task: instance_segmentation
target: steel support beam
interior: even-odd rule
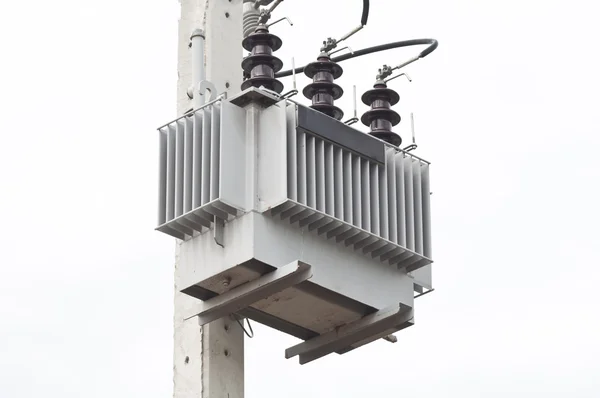
[[[328,333],[326,333],[289,348],[284,352],[287,359],[298,356],[300,364],[305,364],[334,352],[345,352],[348,348],[353,349],[353,345],[369,340],[372,336],[383,337],[391,330],[397,330],[413,325],[413,309],[400,305],[382,310],[341,327]]]
[[[311,269],[310,265],[296,261],[267,274],[255,280],[243,284],[209,300],[203,302],[199,302],[192,306],[185,318],[186,320],[198,316],[200,326],[205,325],[215,320],[237,312],[257,302],[283,290],[305,281],[312,277]]]

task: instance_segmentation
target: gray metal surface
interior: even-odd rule
[[[378,235],[342,221],[322,212],[316,211],[308,206],[289,201],[269,211],[272,217],[287,221],[326,240],[329,240],[368,257],[385,263],[400,269],[405,269],[410,272],[432,263],[432,260],[383,238]]]
[[[228,102],[214,101],[164,126],[159,129],[159,195],[158,230],[180,239],[188,239],[196,234],[204,232],[213,227],[216,219],[227,220],[240,214],[244,205],[243,191],[244,177],[239,171],[239,160],[245,149],[245,140],[244,111]]]
[[[277,267],[298,260],[311,264],[313,271],[311,282],[345,297],[376,309],[384,308],[394,303],[401,303],[412,308],[414,301],[413,286],[414,280],[404,271],[382,263],[359,251],[350,249],[331,240],[327,240],[315,233],[307,233],[306,230],[269,216],[252,213],[254,220],[253,230],[256,238],[252,242],[253,257],[260,261]],[[233,221],[247,217],[246,215]]]
[[[301,105],[297,105],[297,125],[298,129],[325,139],[329,141],[356,153],[365,158],[378,163],[384,163],[385,157],[385,148],[382,142],[322,113]]]
[[[166,193],[166,217],[158,219],[160,225],[182,215],[184,211],[184,201],[186,205],[186,212],[191,210],[192,204],[194,208],[208,203],[217,197],[211,197],[211,182],[218,179],[218,162],[211,162],[211,156],[219,152],[219,112],[218,107],[216,103],[202,108],[175,121],[159,129],[159,135],[167,137],[166,146],[167,160],[162,159],[161,170],[166,169],[167,181],[165,185],[160,187],[161,194]],[[211,128],[214,120],[215,128]],[[160,145],[164,145],[163,139]]]
[[[159,151],[159,230],[181,239],[178,288],[182,293],[206,301],[195,305],[187,317],[199,315],[202,325],[231,313],[246,316],[294,336],[308,340],[299,353],[302,364],[333,352],[344,353],[411,325],[415,294],[432,290],[431,219],[429,162],[344,125],[292,102],[253,88],[229,100],[216,101],[160,128]],[[290,270],[289,263],[311,264],[310,270]],[[344,129],[350,129],[351,140],[344,136]]]
[[[406,272],[376,261],[360,252],[349,249],[331,240],[327,240],[316,234],[308,233],[290,224],[256,212],[248,212],[226,223],[224,231],[224,248],[216,245],[211,234],[201,234],[181,244],[180,289],[185,292],[191,287],[215,276],[234,273],[237,266],[255,260],[273,267],[278,268],[294,261],[300,261],[311,264],[313,275],[311,282],[350,300],[377,309],[381,309],[393,303],[401,303],[412,307],[414,301],[413,288],[414,280]],[[259,273],[243,282],[257,278]]]
[[[430,199],[429,184],[429,163],[391,146],[384,146],[381,141],[368,137],[372,141],[382,144],[384,159],[382,164],[315,135],[306,133],[301,129],[290,128],[288,123],[287,138],[287,176],[288,202],[271,209],[270,214],[300,227],[337,241],[387,263],[406,267],[410,271],[431,263]],[[302,108],[298,106],[297,111],[299,116]],[[288,112],[288,118],[294,116]]]

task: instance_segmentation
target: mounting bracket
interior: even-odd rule
[[[381,310],[330,332],[321,335],[289,348],[285,352],[286,360],[298,355],[300,364],[305,364],[334,352],[344,353],[374,340],[385,337],[396,331],[400,330],[413,325],[414,321],[413,309],[400,304],[400,305]]]
[[[311,278],[312,274],[310,265],[299,261],[295,261],[272,272],[266,274],[257,279],[246,283],[206,301],[195,303],[186,316],[185,320],[198,316],[200,326],[204,325],[228,315],[235,313],[248,307],[256,302],[261,300],[290,287],[305,281]]]

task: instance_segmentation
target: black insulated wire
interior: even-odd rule
[[[361,25],[366,26],[369,14],[369,9],[370,3],[369,5],[369,0],[363,0],[363,9],[361,19]]]
[[[429,46],[419,54],[418,58],[423,58],[435,50],[438,46],[437,40],[433,39],[415,39],[411,40],[401,41],[375,46],[345,54],[331,60],[337,62],[341,62],[345,60],[369,54],[392,49],[411,46],[429,44]]]
[[[360,56],[393,49],[418,45],[430,45],[418,55],[418,58],[424,58],[435,50],[438,46],[438,41],[434,39],[412,39],[414,40],[399,41],[371,47],[363,49],[332,58],[331,61],[338,63],[349,59],[358,57]],[[292,75],[293,71],[291,70],[282,71],[275,74],[276,79]],[[306,65],[295,69],[295,73],[302,73],[306,67]]]
[[[251,325],[249,318],[247,318],[245,319],[247,324],[250,331],[249,333],[244,326],[244,319],[242,318],[241,322],[240,319],[236,314],[235,319],[247,337],[252,338],[254,337],[254,332]]]

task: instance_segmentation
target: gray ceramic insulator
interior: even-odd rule
[[[256,9],[253,2],[244,2],[243,7],[243,33],[244,37],[246,37],[255,31],[255,30],[258,25],[260,14],[260,10]]]

